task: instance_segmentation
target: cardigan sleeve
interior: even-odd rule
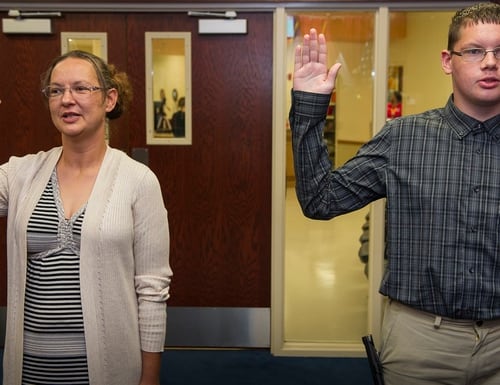
[[[8,207],[8,182],[7,171],[6,169],[8,165],[6,162],[5,164],[1,165],[0,168],[0,217],[3,217],[7,215]]]
[[[169,289],[172,273],[169,263],[169,251],[170,239],[167,212],[163,200],[159,182],[152,171],[148,171],[139,185],[138,193],[133,207],[134,225],[135,286],[138,300],[139,312],[139,327],[142,351],[158,352],[163,350],[166,332],[166,301],[169,296]]]

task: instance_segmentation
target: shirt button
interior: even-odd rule
[[[473,189],[474,192],[477,193],[478,193],[480,189],[479,186],[475,186]]]
[[[474,268],[469,268],[469,273],[473,274],[474,272]]]

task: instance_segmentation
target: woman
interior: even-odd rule
[[[105,143],[106,120],[120,117],[131,97],[131,89],[126,76],[94,55],[79,51],[72,51],[55,59],[42,80],[42,91],[46,98],[53,123],[61,134],[62,146],[22,157],[12,157],[0,167],[0,216],[8,216],[7,244],[8,276],[7,324],[4,358],[4,385],[49,383],[53,384],[134,385],[159,384],[160,358],[164,346],[166,323],[166,303],[172,273],[169,264],[169,233],[167,215],[158,180],[151,170]]]

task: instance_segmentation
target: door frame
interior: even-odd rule
[[[281,7],[275,9],[274,19],[273,96],[273,139],[272,223],[271,310],[271,353],[280,356],[329,356],[360,357],[366,354],[360,337],[359,343],[313,342],[298,343],[286,341],[284,333],[285,325],[285,271],[284,267],[285,249],[285,208],[286,176],[286,123],[289,108],[286,101],[287,86],[286,77],[286,25],[287,13],[285,8]],[[374,257],[369,259],[369,292],[367,329],[374,337],[375,341],[379,340],[382,320],[383,298],[378,292],[378,284],[382,278],[384,246],[384,203],[379,201],[371,204],[369,254]],[[374,101],[372,134],[382,127],[385,121],[385,106],[387,77],[389,28],[389,8],[381,7],[375,10],[375,48],[374,69],[377,74],[374,81]]]

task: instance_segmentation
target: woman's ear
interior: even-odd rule
[[[118,91],[114,88],[112,88],[107,91],[106,98],[105,103],[106,101],[106,112],[109,112],[113,110],[117,102],[118,96]]]

